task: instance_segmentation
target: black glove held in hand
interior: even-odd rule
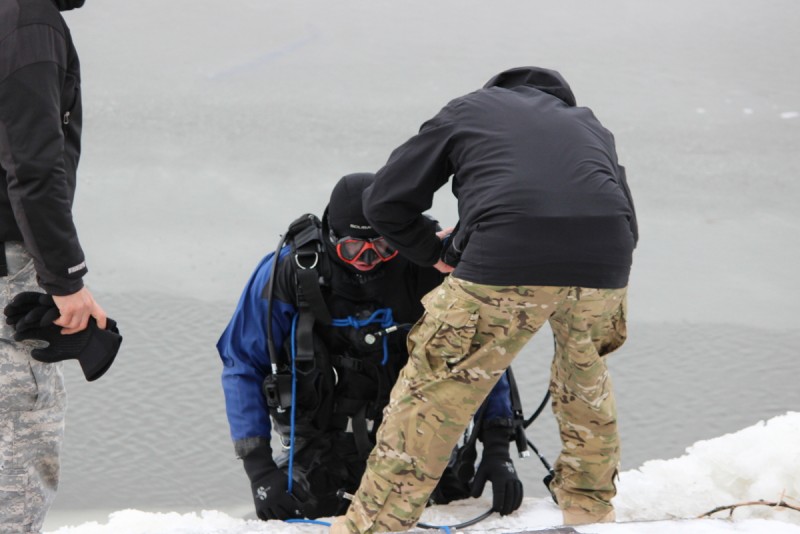
[[[46,348],[33,349],[31,354],[34,359],[46,363],[52,363],[69,359],[78,359],[87,381],[93,381],[99,378],[109,369],[117,354],[122,338],[114,320],[107,317],[107,325],[105,331],[99,328],[94,318],[90,318],[87,328],[74,334],[66,335],[61,333],[62,327],[52,323],[60,316],[58,309],[49,295],[25,292],[17,295],[5,310],[8,322],[14,319],[15,341],[40,340],[49,343]],[[21,318],[19,311],[27,306],[29,310]],[[38,304],[31,306],[33,299],[32,295],[37,295]]]
[[[251,486],[257,517],[262,520],[303,518],[302,503],[298,498],[288,492],[288,476],[275,465],[269,445],[255,450],[243,459],[245,470],[251,482]],[[292,488],[296,494],[298,490],[296,485]]]
[[[51,295],[37,292],[23,292],[16,295],[12,301],[5,306],[4,313],[6,317],[6,323],[16,328],[17,323],[30,312],[35,309],[40,308],[45,312],[47,308],[55,306]]]
[[[473,480],[471,496],[476,497],[481,495],[487,480],[491,482],[493,493],[493,510],[503,515],[508,515],[520,507],[523,497],[523,485],[519,479],[509,454],[509,435],[504,429],[496,428],[494,432],[488,431],[484,432],[482,438],[484,449],[480,465]]]

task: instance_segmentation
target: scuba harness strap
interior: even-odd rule
[[[319,269],[325,253],[320,230],[320,222],[314,215],[308,215],[304,220],[308,222],[306,227],[301,229],[292,241],[292,250],[294,261],[298,268],[296,272],[298,287],[297,295],[300,307],[308,309],[313,315],[315,319],[326,325],[331,324],[332,319],[324,300],[320,286],[320,276]]]
[[[313,331],[315,319],[330,325],[331,318],[322,296],[319,281],[319,270],[324,251],[319,220],[314,214],[305,214],[291,223],[285,235],[281,237],[274,255],[271,274],[261,296],[267,300],[267,342],[271,367],[271,374],[267,376],[263,387],[268,406],[282,413],[292,405],[293,401],[291,373],[283,372],[287,365],[280,366],[280,358],[274,343],[272,328],[272,314],[275,280],[277,275],[281,252],[286,243],[290,244],[292,258],[297,285],[297,299],[298,315],[294,329],[297,342],[296,359],[301,365],[300,373],[312,370],[314,362]]]
[[[296,360],[302,368],[313,367],[314,361],[313,330],[316,321],[326,325],[330,324],[332,320],[320,288],[320,275],[319,270],[324,253],[324,245],[321,240],[319,221],[312,215],[299,219],[307,225],[300,228],[291,243],[293,259],[296,266],[295,273],[297,288],[298,321],[296,335]]]

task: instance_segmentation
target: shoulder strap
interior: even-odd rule
[[[288,243],[291,248],[291,261],[297,284],[297,305],[299,315],[297,329],[297,360],[304,361],[313,359],[313,341],[312,334],[314,321],[318,320],[324,324],[330,324],[331,317],[323,298],[320,287],[320,266],[324,259],[325,251],[322,240],[320,220],[314,214],[304,214],[291,223],[286,233],[279,241],[275,254],[271,275],[261,295],[267,300],[267,341],[273,373],[277,372],[278,356],[273,340],[272,329],[272,308],[275,281],[282,248]]]
[[[326,325],[331,324],[332,319],[321,292],[320,283],[320,265],[324,261],[325,249],[321,234],[321,225],[318,219],[312,215],[307,215],[309,224],[300,230],[291,242],[296,277],[298,282],[297,295],[299,306],[302,310],[306,306],[313,314],[315,319]]]
[[[309,214],[294,222],[289,230],[296,230],[291,242],[295,278],[297,283],[296,292],[298,311],[298,318],[296,334],[296,357],[298,362],[312,362],[314,358],[313,329],[316,321],[326,325],[330,324],[332,320],[329,311],[322,295],[320,284],[320,270],[321,264],[324,260],[325,250],[321,234],[321,223],[316,216]]]

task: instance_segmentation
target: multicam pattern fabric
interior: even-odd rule
[[[620,347],[627,337],[626,318],[626,290],[603,290],[582,288],[577,294],[578,298],[566,310],[551,317],[550,324],[556,339],[556,353],[552,364],[550,388],[552,406],[559,428],[562,445],[562,451],[555,465],[555,477],[550,486],[561,508],[597,521],[613,511],[609,500],[617,493],[614,483],[620,456],[620,447],[617,429],[617,414],[611,379],[603,357]]]
[[[18,343],[13,340],[13,329],[0,319],[0,532],[9,534],[39,532],[55,495],[58,483],[60,446],[63,437],[66,403],[61,364],[42,364],[29,357],[33,342]],[[41,291],[36,284],[36,276],[31,257],[20,244],[6,244],[5,249],[10,275],[0,278],[0,309],[18,293],[24,291]]]
[[[426,312],[408,335],[409,360],[394,388],[362,481],[344,521],[337,521],[332,531],[365,533],[407,530],[415,525],[450,456],[452,450],[477,408],[520,350],[547,320],[551,324],[557,343],[550,388],[563,442],[552,487],[562,508],[575,508],[600,517],[612,510],[609,500],[616,493],[612,479],[619,459],[615,403],[605,362],[600,358],[622,345],[626,337],[625,318],[626,289],[530,286],[486,286],[450,277],[423,299]]]

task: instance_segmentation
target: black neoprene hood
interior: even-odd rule
[[[374,174],[370,173],[354,173],[342,177],[332,191],[327,211],[328,223],[338,238],[348,236],[360,238],[371,238],[376,236],[377,234],[365,217],[363,212],[362,195],[364,190],[373,182]]]

